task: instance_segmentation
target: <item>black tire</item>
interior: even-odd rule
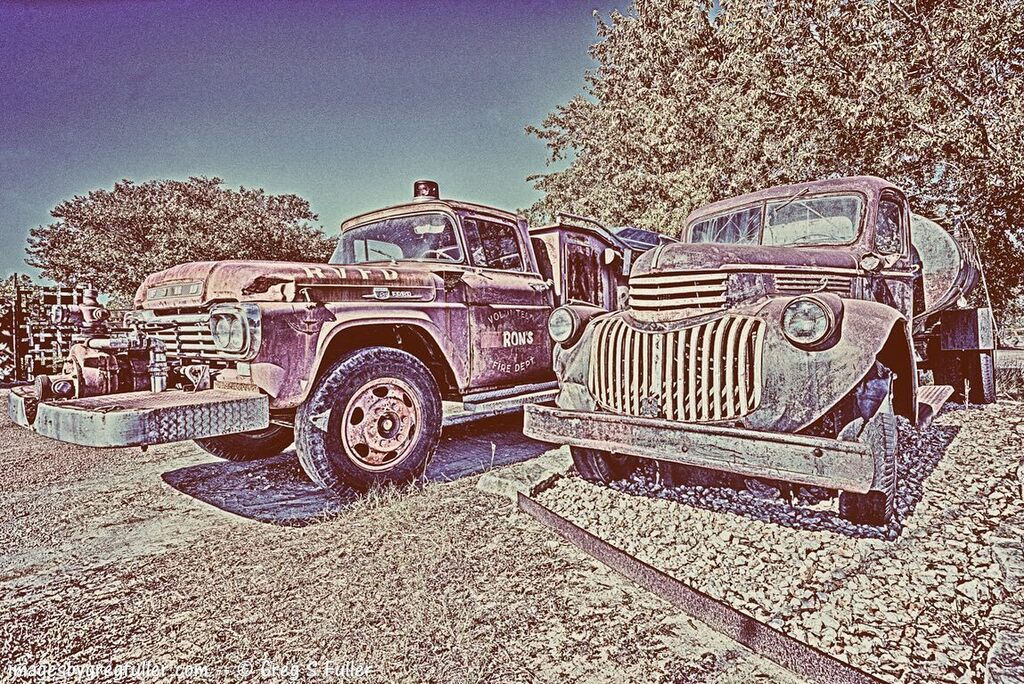
[[[995,374],[994,351],[988,350],[970,353],[966,360],[966,367],[967,375],[970,385],[970,391],[969,402],[979,404],[990,404],[996,402],[996,391]]]
[[[707,487],[720,485],[722,481],[722,474],[703,468],[677,463],[662,461],[657,461],[657,468],[662,485],[667,488],[672,488],[682,486],[702,486]]]
[[[437,447],[441,430],[442,404],[436,381],[423,363],[405,351],[383,347],[370,347],[349,353],[337,361],[318,381],[296,415],[296,446],[300,463],[309,478],[322,487],[340,493],[350,490],[365,491],[375,484],[408,482],[421,475]]]
[[[293,429],[284,426],[272,425],[264,430],[194,440],[196,444],[209,453],[220,458],[231,461],[240,462],[265,458],[279,454],[289,447],[294,440]]]
[[[628,477],[639,467],[637,460],[630,457],[613,454],[609,452],[572,446],[570,448],[575,468],[581,477],[590,482],[605,484]]]
[[[888,524],[893,519],[897,483],[896,456],[898,445],[898,426],[895,415],[886,411],[878,416],[880,432],[879,439],[873,443],[875,447],[874,457],[876,470],[879,474],[879,480],[871,491],[862,494],[847,492],[839,492],[839,514],[854,524],[859,524],[879,526]]]

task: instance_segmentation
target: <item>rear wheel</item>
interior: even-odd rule
[[[973,352],[967,357],[966,369],[970,385],[970,395],[969,399],[972,403],[983,404],[995,403],[996,397],[994,352],[990,350]]]
[[[196,444],[209,453],[223,459],[240,462],[264,458],[276,455],[288,448],[294,440],[293,429],[275,424],[263,430],[194,440]]]
[[[945,352],[941,353],[938,364],[935,368],[935,378],[938,383],[951,385],[954,389],[953,400],[964,401],[965,385],[969,385],[968,402],[979,404],[989,404],[996,401],[994,353],[991,349],[978,351]]]
[[[637,469],[638,463],[636,459],[603,451],[572,446],[570,448],[575,468],[581,477],[586,480],[594,483],[607,484],[613,481],[627,478]]]
[[[895,415],[883,408],[873,419],[875,425],[868,428],[874,431],[869,437],[875,466],[876,478],[871,490],[866,493],[841,492],[839,496],[839,514],[855,524],[884,525],[891,521],[894,513],[897,482],[896,459],[898,440],[898,426]]]
[[[376,483],[407,483],[422,474],[438,443],[441,427],[442,408],[438,387],[429,370],[415,357],[404,351],[381,346],[353,351],[338,361],[320,379],[296,415],[296,445],[301,465],[309,477],[322,487],[342,493],[349,489],[364,491]]]

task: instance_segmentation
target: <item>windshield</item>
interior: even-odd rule
[[[703,220],[693,225],[690,234],[690,243],[707,243],[762,244],[768,246],[814,246],[848,244],[856,238],[859,228],[863,201],[859,195],[838,195],[811,197],[798,196],[736,210],[722,215]]]
[[[452,219],[444,213],[428,213],[386,219],[347,229],[342,232],[330,263],[353,264],[369,262],[408,260],[422,260],[452,262],[463,262],[463,254]]]

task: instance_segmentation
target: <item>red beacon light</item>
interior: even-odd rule
[[[413,199],[421,201],[424,200],[439,199],[439,186],[435,181],[427,180],[418,180],[414,182],[413,191]]]

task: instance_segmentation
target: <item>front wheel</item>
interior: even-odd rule
[[[321,377],[296,415],[296,447],[301,465],[309,478],[322,487],[341,493],[349,489],[365,491],[375,484],[408,482],[422,474],[439,441],[442,413],[439,390],[431,372],[416,358],[403,350],[381,347],[371,347],[349,353],[339,360]]]
[[[896,456],[898,444],[898,424],[895,415],[883,408],[873,419],[876,425],[868,427],[874,431],[869,438],[876,470],[876,479],[870,491],[863,493],[841,492],[839,496],[839,514],[853,523],[878,526],[888,524],[893,518],[897,485],[897,473]]]
[[[272,425],[263,430],[194,440],[196,444],[209,453],[220,458],[232,461],[241,462],[270,457],[279,454],[292,444],[294,437],[292,429],[287,427],[276,425]]]
[[[626,479],[637,469],[638,463],[636,459],[630,457],[613,454],[609,452],[573,446],[570,449],[576,471],[584,479],[592,483],[607,484],[616,480]]]

